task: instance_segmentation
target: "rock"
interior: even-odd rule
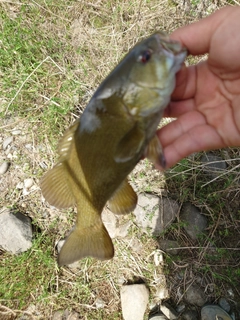
[[[129,242],[128,240],[128,245],[130,245],[131,249],[137,253],[141,254],[139,253],[141,253],[143,249],[143,245],[141,241],[140,240],[136,238],[132,238]]]
[[[14,130],[13,129],[11,133],[13,134],[11,135],[20,135],[21,134],[21,130],[15,129]]]
[[[229,313],[231,308],[230,305],[226,299],[222,297],[222,298],[219,299],[218,303],[220,307],[224,310]]]
[[[54,320],[79,320],[80,318],[79,314],[77,312],[73,311],[71,312],[67,310],[63,311],[64,310],[59,310],[55,312],[54,313],[51,319]]]
[[[186,308],[185,304],[180,304],[176,307],[176,311],[179,313],[182,313],[185,309]]]
[[[202,156],[201,161],[201,162],[206,165],[203,168],[204,171],[212,178],[214,178],[220,175],[227,167],[226,163],[221,157],[217,156],[210,152],[207,152],[206,154]]]
[[[25,148],[30,151],[33,149],[33,145],[30,143],[29,143],[25,145]]]
[[[71,312],[69,316],[68,314],[68,317],[65,319],[70,320],[79,320],[80,318],[78,313],[76,312]]]
[[[8,162],[3,162],[0,166],[0,175],[2,175],[6,173],[10,165],[10,163]]]
[[[11,210],[5,209],[0,215],[0,226],[1,224],[0,233],[0,245],[7,251],[17,254],[23,252],[27,250],[31,247],[32,243],[32,230],[31,219],[18,212],[14,214],[9,211]]]
[[[144,318],[144,314],[146,310],[148,302],[149,296],[149,292],[145,285],[146,284],[135,284],[131,285],[127,285],[122,287],[120,291],[121,301],[122,311],[124,320],[143,320]]]
[[[23,182],[19,182],[18,184],[17,182],[16,189],[20,189],[19,190],[24,188],[24,186]]]
[[[117,223],[118,222],[116,216],[109,210],[103,210],[102,215],[102,220],[111,238],[115,238],[116,237],[118,232]]]
[[[179,251],[181,251],[174,248],[179,248],[179,245],[177,241],[165,239],[162,239],[158,241],[160,248],[161,249],[169,253],[170,254],[175,255],[179,254]]]
[[[205,216],[193,205],[189,202],[187,202],[183,205],[180,216],[180,221],[181,221],[185,224],[184,228],[188,235],[194,240],[198,239],[199,234],[203,233],[207,226],[207,220]]]
[[[27,189],[31,188],[34,182],[33,179],[29,178],[27,179],[25,179],[24,182],[24,187]]]
[[[184,297],[185,301],[192,305],[195,305],[201,307],[205,304],[206,300],[207,300],[205,295],[202,289],[198,286],[194,284],[192,284],[187,290],[184,295]]]
[[[166,229],[175,218],[178,212],[179,208],[178,203],[168,198],[164,197],[160,198],[154,195],[144,194],[140,194],[138,198],[138,204],[134,212],[136,218],[136,222],[139,227],[142,227],[145,232],[156,236]]]
[[[223,309],[216,305],[206,305],[208,306],[204,306],[201,310],[201,320],[217,319],[226,320],[232,320],[232,319],[229,314],[224,311]]]
[[[97,309],[101,309],[104,308],[105,304],[105,303],[101,298],[97,298],[95,302],[96,307]]]
[[[131,227],[132,223],[130,220],[128,221],[124,224],[119,226],[117,230],[117,236],[123,238],[127,237],[129,228]]]
[[[65,311],[61,310],[59,310],[55,312],[54,313],[52,317],[52,320],[62,320],[63,318],[63,312]]]
[[[198,319],[198,313],[194,310],[188,310],[184,311],[181,317],[182,320],[194,320]]]
[[[167,318],[167,319],[171,320],[178,319],[179,315],[175,309],[167,302],[164,302],[161,306],[160,304],[160,309]]]
[[[9,145],[13,142],[13,138],[14,137],[10,136],[5,139],[4,140],[2,146],[3,146],[3,150],[6,150]]]

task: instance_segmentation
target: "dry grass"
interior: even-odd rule
[[[160,302],[156,297],[158,289],[166,285],[163,270],[167,274],[169,292],[175,303],[182,301],[182,295],[179,296],[178,287],[184,292],[187,286],[201,275],[204,282],[200,283],[209,289],[209,298],[214,299],[226,289],[223,285],[217,288],[218,281],[213,276],[221,274],[221,269],[210,270],[212,266],[205,256],[210,249],[211,241],[215,241],[218,249],[223,247],[229,254],[228,261],[222,259],[221,267],[225,268],[236,262],[236,252],[230,248],[238,246],[236,242],[229,245],[231,239],[224,237],[222,242],[219,225],[229,231],[232,238],[239,236],[239,219],[230,212],[239,202],[239,151],[231,149],[228,153],[228,161],[231,174],[231,183],[225,185],[227,177],[229,181],[229,171],[216,181],[201,180],[201,166],[198,161],[191,159],[169,171],[169,176],[165,182],[163,175],[153,170],[151,165],[147,161],[140,163],[131,176],[133,184],[139,192],[152,192],[159,195],[169,195],[183,201],[190,200],[203,209],[212,223],[209,229],[209,238],[204,239],[197,244],[191,243],[178,224],[169,231],[169,235],[180,240],[183,254],[180,262],[169,255],[165,255],[165,265],[157,265],[154,261],[154,253],[158,247],[156,241],[145,235],[133,223],[127,239],[114,239],[116,254],[114,260],[102,263],[91,259],[83,259],[77,268],[58,268],[55,262],[55,243],[73,226],[75,215],[74,210],[60,211],[48,206],[43,200],[39,186],[39,181],[43,173],[52,166],[56,158],[55,148],[58,140],[63,132],[83,110],[95,89],[103,79],[133,45],[142,38],[160,29],[169,33],[178,27],[194,21],[226,4],[226,1],[131,1],[121,0],[105,1],[101,0],[90,3],[86,1],[60,0],[22,0],[18,1],[0,1],[2,38],[0,44],[1,55],[0,70],[0,110],[2,121],[0,128],[0,138],[4,139],[11,134],[13,129],[20,129],[22,134],[15,136],[12,148],[7,155],[1,150],[0,161],[7,160],[11,162],[11,169],[1,179],[0,192],[0,204],[24,212],[32,218],[36,229],[33,248],[21,256],[15,257],[0,251],[0,319],[19,319],[21,312],[25,319],[51,319],[56,310],[78,311],[81,319],[122,319],[119,292],[121,284],[138,281],[144,281],[150,289],[152,302]],[[18,183],[29,177],[34,178],[34,186],[28,194],[16,188]],[[212,193],[219,204],[224,199],[226,207],[214,206],[210,199]],[[104,307],[99,309],[96,303],[97,299],[101,299]],[[184,274],[180,280],[173,276],[178,273]],[[203,192],[199,186],[208,183]],[[220,183],[221,189],[216,189],[215,182]],[[141,246],[140,252],[136,250],[137,244]],[[224,213],[226,209],[230,213],[230,217]],[[26,148],[27,143],[31,145],[31,149]],[[124,219],[134,219],[131,215]],[[234,212],[240,212],[237,206]]]

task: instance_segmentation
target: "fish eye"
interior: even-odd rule
[[[149,61],[151,57],[151,53],[152,54],[150,50],[147,50],[145,51],[140,55],[139,60],[143,63],[145,63]]]

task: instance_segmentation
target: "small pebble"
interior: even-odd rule
[[[26,189],[30,189],[28,188],[32,187],[33,183],[34,183],[33,179],[29,178],[27,179],[25,179],[24,182],[24,186]]]
[[[232,300],[234,297],[234,293],[232,289],[228,289],[230,290],[227,290],[227,292],[230,298],[231,296]]]
[[[21,182],[20,182],[16,185],[16,189],[20,189],[19,190],[24,188],[24,184]]]
[[[29,143],[25,145],[25,148],[28,150],[32,150],[32,144]]]
[[[17,135],[21,134],[21,130],[19,130],[15,129],[17,130],[12,130],[12,135]]]
[[[104,308],[105,304],[105,303],[101,298],[97,298],[95,302],[96,307],[97,309],[101,309]]]
[[[2,175],[6,173],[10,165],[10,163],[8,162],[3,162],[0,166],[0,175]]]
[[[11,136],[9,137],[8,137],[5,139],[4,140],[2,146],[3,146],[3,150],[6,150],[9,145],[13,142],[13,137]]]

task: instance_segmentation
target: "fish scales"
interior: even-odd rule
[[[114,248],[110,237],[101,219],[101,213],[107,202],[113,212],[119,214],[125,214],[134,210],[138,197],[128,182],[127,177],[139,161],[145,156],[155,163],[164,166],[165,162],[160,143],[155,133],[165,108],[170,101],[170,97],[175,85],[175,75],[180,68],[187,54],[186,50],[177,42],[171,40],[162,32],[153,35],[137,44],[123,59],[101,84],[95,93],[81,116],[66,132],[60,141],[58,150],[59,158],[57,164],[45,174],[41,182],[42,193],[46,200],[52,205],[59,208],[65,208],[76,205],[77,209],[76,225],[66,240],[58,257],[59,265],[69,264],[87,256],[91,256],[103,260],[112,258],[114,254]]]

